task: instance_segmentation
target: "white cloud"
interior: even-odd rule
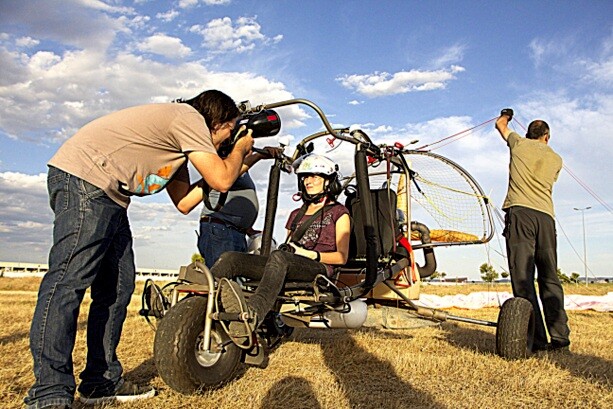
[[[112,14],[119,14],[120,16],[135,15],[134,9],[127,7],[113,6],[100,1],[88,0],[84,1],[76,0],[50,0],[46,1],[2,2],[3,11],[0,15],[0,26],[13,25],[21,25],[27,30],[28,36],[36,40],[42,38],[60,43],[66,46],[80,47],[101,50],[106,49],[113,41],[117,33],[124,33],[129,32],[122,18],[113,18]]]
[[[232,52],[241,53],[247,52],[255,49],[256,44],[272,44],[280,42],[284,38],[280,35],[270,38],[261,33],[261,27],[257,22],[257,17],[240,17],[233,23],[232,19],[228,17],[212,20],[205,26],[195,25],[190,28],[190,31],[202,35],[203,39],[203,44],[214,53]]]
[[[533,39],[529,45],[530,56],[534,63],[536,67],[540,66],[542,62],[550,56],[558,54],[558,44],[552,41],[547,42],[547,41],[540,39]]]
[[[420,91],[427,91],[445,88],[447,83],[452,80],[456,79],[454,74],[465,70],[460,66],[452,66],[447,70],[425,71],[416,70],[406,71],[402,71],[392,74],[385,72],[376,72],[372,74],[358,75],[345,75],[335,79],[342,84],[345,88],[351,89],[360,94],[371,98]]]
[[[79,127],[98,116],[120,108],[141,103],[169,101],[179,97],[191,97],[205,89],[219,89],[223,83],[222,90],[238,101],[257,97],[261,99],[253,103],[272,102],[288,99],[292,97],[283,84],[246,72],[213,72],[198,62],[177,63],[167,64],[153,61],[141,56],[122,53],[112,56],[90,51],[73,51],[57,54],[50,52],[38,52],[31,56],[10,52],[0,47],[0,59],[3,63],[3,77],[0,81],[0,129],[13,138],[43,141],[60,141],[71,135]],[[291,110],[284,125],[300,125],[292,121],[301,117],[298,109]]]
[[[163,13],[157,13],[155,17],[165,22],[169,22],[174,20],[179,14],[179,12],[173,9]]]
[[[16,40],[15,43],[18,47],[27,47],[27,48],[36,46],[41,43],[40,42],[39,40],[31,38],[32,37],[21,37]]]
[[[13,260],[23,254],[28,260],[33,256],[40,259],[34,261],[43,261],[50,243],[52,223],[52,214],[48,204],[46,188],[46,174],[31,175],[15,172],[2,172],[0,176],[0,240],[3,244],[0,248],[0,260]]]
[[[0,174],[0,186],[5,193],[15,193],[21,191],[22,189],[28,191],[45,192],[46,186],[46,175],[41,173],[37,175],[28,175],[16,172],[4,172]]]
[[[600,84],[609,87],[613,86],[613,58],[609,57],[608,59],[601,61],[586,61],[581,64],[585,66],[585,73],[582,78],[585,82]]]
[[[466,47],[465,45],[459,45],[459,44],[447,48],[447,49],[442,50],[442,54],[433,61],[434,67],[439,68],[448,66],[451,64],[456,64],[462,61]]]
[[[606,38],[601,45],[592,49],[586,49],[576,44],[577,40],[571,37],[548,40],[538,38],[531,41],[529,45],[530,56],[535,66],[544,70],[552,70],[563,75],[567,78],[575,78],[588,85],[596,84],[610,88],[613,83],[613,60],[612,49],[613,37]]]
[[[114,6],[106,3],[106,2],[98,0],[83,0],[79,2],[89,8],[93,9],[107,12],[111,13],[134,14],[134,10],[130,7]]]
[[[178,4],[178,7],[183,8],[189,8],[194,6],[198,4],[198,0],[180,0]]]
[[[149,37],[137,45],[138,49],[145,52],[149,52],[171,58],[183,58],[189,56],[191,53],[191,49],[183,44],[181,38],[173,37],[163,34],[156,34]]]

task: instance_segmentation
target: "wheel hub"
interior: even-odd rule
[[[218,347],[221,342],[219,335],[212,330],[211,335],[210,351],[205,351],[203,348],[203,344],[204,338],[202,332],[198,337],[195,344],[195,353],[196,359],[201,366],[205,367],[209,367],[214,365],[221,358],[222,352],[220,348]]]

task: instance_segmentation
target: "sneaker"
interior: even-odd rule
[[[222,309],[225,313],[236,314],[237,316],[247,314],[248,318],[242,321],[230,321],[228,324],[228,335],[232,338],[240,341],[251,336],[255,329],[256,314],[248,307],[241,288],[237,282],[223,278],[219,283],[219,287]]]
[[[110,395],[106,395],[101,393],[97,393],[95,390],[89,394],[84,394],[80,393],[79,399],[82,403],[91,405],[95,404],[111,402],[118,402],[122,403],[145,399],[155,396],[155,389],[150,386],[140,386],[132,383],[132,382],[125,380],[114,394]]]

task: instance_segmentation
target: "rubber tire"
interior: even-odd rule
[[[212,343],[228,343],[218,356],[212,355],[206,357],[212,361],[202,365],[198,360],[196,349],[203,332],[207,298],[202,296],[193,296],[180,301],[167,312],[163,319],[159,320],[154,342],[154,360],[159,374],[165,383],[174,390],[183,394],[193,394],[203,389],[208,389],[221,385],[230,379],[239,366],[242,352],[236,345],[232,343],[219,324],[214,321],[211,331]]]
[[[506,359],[513,360],[527,358],[532,355],[532,348],[534,339],[535,321],[534,311],[531,302],[523,298],[510,298],[504,302],[499,313],[496,335],[496,351],[498,355]]]

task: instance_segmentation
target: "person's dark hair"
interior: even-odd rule
[[[211,131],[217,126],[237,118],[240,114],[239,110],[232,98],[220,91],[216,90],[208,90],[201,93],[195,97],[187,100],[179,99],[176,102],[188,104],[194,108],[204,117],[206,125]]]
[[[545,121],[541,120],[535,120],[530,123],[526,134],[526,138],[531,139],[538,139],[548,134],[550,130],[549,125]]]

